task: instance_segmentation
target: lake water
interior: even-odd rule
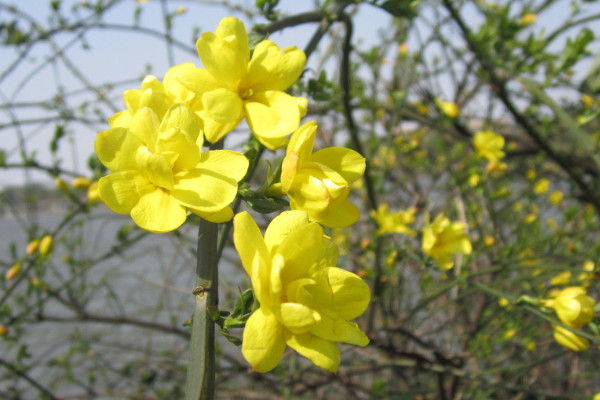
[[[94,317],[132,319],[188,331],[182,324],[190,317],[193,307],[195,257],[190,249],[196,246],[196,227],[189,223],[179,230],[180,238],[172,234],[145,234],[141,240],[120,251],[115,248],[117,233],[125,226],[131,227],[131,238],[142,232],[134,228],[129,216],[119,216],[99,205],[92,213],[77,218],[58,234],[53,255],[44,262],[44,268],[28,272],[29,277],[43,273],[42,279],[56,295],[47,296],[31,289],[24,278],[4,303],[12,308],[9,313],[0,315],[4,322],[23,314],[18,343],[27,345],[31,357],[24,364],[32,366],[27,375],[61,396],[82,396],[86,398],[122,398],[113,395],[144,391],[140,387],[131,388],[132,384],[150,374],[156,387],[185,380],[188,340],[183,336],[121,323],[79,321],[71,303],[76,304]],[[37,214],[25,223],[14,218],[0,218],[0,260],[5,264],[11,262],[9,250],[12,242],[20,255],[24,253],[27,242],[27,226],[37,225],[39,234],[56,228],[60,224],[63,214],[56,212]],[[237,297],[238,287],[247,288],[245,273],[236,265],[237,254],[230,248],[225,251],[220,267],[220,296],[222,307],[230,306]],[[10,362],[16,360],[19,346],[0,339],[0,357]],[[241,359],[239,348],[220,338],[221,350],[234,359]],[[22,398],[38,398],[39,392],[22,380],[16,385],[25,391]],[[0,394],[15,381],[0,379]],[[15,280],[7,283],[3,292],[14,284]],[[67,263],[66,256],[74,260]]]

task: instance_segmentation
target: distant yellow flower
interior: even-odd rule
[[[489,247],[489,246],[493,246],[495,244],[495,240],[493,236],[485,236],[484,239],[484,244]]]
[[[437,100],[436,104],[442,113],[447,117],[452,119],[457,118],[460,114],[460,109],[456,103],[452,102]]]
[[[554,191],[550,194],[549,199],[550,203],[554,205],[559,205],[562,201],[564,197],[562,191],[556,190],[558,191]]]
[[[377,210],[371,210],[370,214],[379,226],[378,234],[381,235],[388,233],[395,233],[406,234],[414,237],[417,233],[406,225],[408,225],[414,222],[417,209],[413,207],[406,210],[398,211],[388,211],[388,204],[381,204]]]
[[[316,122],[310,121],[301,126],[292,136],[288,145],[286,155],[282,163],[281,182],[280,188],[281,192],[289,196],[291,209],[307,211],[310,219],[325,226],[337,228],[345,227],[356,222],[359,216],[359,210],[347,199],[351,183],[361,178],[365,168],[365,159],[358,153],[350,149],[342,147],[336,147],[326,148],[313,153],[313,148],[317,127]]]
[[[528,25],[534,23],[537,19],[537,15],[533,13],[528,13],[524,15],[523,15],[520,21],[520,24],[523,25]]]
[[[535,170],[530,169],[526,171],[526,178],[531,180],[536,178],[534,177],[538,176],[537,175],[535,171]]]
[[[337,267],[337,247],[324,237],[322,226],[310,221],[305,211],[287,211],[279,215],[270,223],[263,238],[257,225],[247,212],[238,213],[234,219],[234,243],[246,272],[251,278],[254,294],[260,306],[248,319],[243,333],[242,354],[256,372],[269,372],[279,363],[287,344],[321,368],[336,372],[340,362],[340,352],[335,342],[343,342],[363,346],[369,344],[369,339],[352,320],[364,312],[370,301],[369,288],[359,276]]]
[[[554,337],[557,342],[561,345],[574,351],[579,352],[585,351],[589,349],[590,345],[588,340],[576,334],[561,326],[553,325]]]
[[[226,17],[221,20],[214,34],[210,32],[203,33],[196,43],[198,54],[204,68],[183,67],[175,66],[174,79],[189,90],[198,107],[190,106],[197,111],[204,122],[204,133],[208,141],[214,143],[220,139],[240,123],[244,117],[256,138],[269,149],[273,150],[284,146],[287,141],[286,136],[295,130],[306,111],[307,99],[289,96],[285,91],[300,77],[307,59],[303,51],[295,47],[288,47],[282,51],[275,43],[266,39],[257,44],[250,60],[250,50],[247,32],[242,21],[234,17]]]
[[[505,138],[491,131],[477,131],[473,137],[473,145],[477,153],[477,156],[487,159],[491,163],[497,163],[506,155],[502,150],[505,143]]]
[[[5,276],[5,281],[9,281],[13,279],[18,275],[21,270],[22,266],[21,262],[17,262],[6,271]]]
[[[570,271],[564,271],[554,276],[550,281],[550,285],[555,286],[565,285],[569,283],[570,280],[572,275]]]
[[[478,186],[481,181],[481,178],[479,174],[473,174],[469,176],[468,181],[468,182],[470,186],[474,187]]]
[[[549,189],[550,181],[546,178],[542,178],[536,182],[533,188],[534,193],[538,194],[542,194],[546,193]]]
[[[198,119],[192,111],[183,105],[175,105],[167,111],[162,119],[150,108],[143,107],[137,110],[133,116],[129,128],[117,127],[98,133],[95,143],[95,150],[101,162],[110,170],[110,174],[100,179],[98,185],[99,194],[106,205],[116,213],[129,214],[137,225],[151,232],[167,232],[178,228],[186,219],[188,210],[212,222],[223,222],[232,218],[233,212],[228,206],[236,196],[238,183],[245,175],[249,161],[241,154],[227,150],[201,151],[203,140]]]
[[[398,52],[400,56],[404,57],[407,55],[408,51],[408,46],[406,42],[402,42],[399,46],[398,48]]]
[[[442,214],[439,214],[432,223],[429,223],[429,219],[427,215],[425,226],[422,232],[422,248],[425,254],[431,256],[442,270],[450,270],[454,265],[453,254],[470,254],[472,250],[472,246],[467,233],[465,224],[461,222],[452,222]]]
[[[593,318],[595,314],[594,310],[595,300],[586,294],[586,290],[582,287],[569,287],[562,290],[555,298],[543,301],[545,305],[554,309],[560,321],[566,325],[575,328],[579,328],[589,323]]]
[[[581,99],[585,106],[585,107],[590,108],[596,103],[596,100],[592,97],[585,93],[581,95]]]

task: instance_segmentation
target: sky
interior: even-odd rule
[[[56,114],[56,103],[52,101],[58,93],[67,93],[66,101],[77,106],[90,97],[83,81],[95,87],[111,82],[128,82],[117,89],[106,91],[119,107],[124,107],[119,95],[124,89],[138,88],[148,66],[150,72],[160,78],[171,65],[190,61],[201,67],[194,48],[194,26],[201,31],[213,31],[221,18],[232,14],[218,0],[208,1],[209,5],[187,0],[169,0],[165,6],[171,12],[186,6],[187,11],[175,17],[172,35],[185,44],[186,50],[175,48],[171,55],[163,39],[140,33],[121,30],[97,29],[85,35],[85,40],[77,40],[68,45],[76,35],[72,32],[57,35],[52,39],[58,48],[64,48],[69,61],[79,68],[80,77],[76,77],[66,62],[48,59],[55,52],[42,42],[36,44],[14,71],[0,82],[0,104],[46,102],[49,108],[43,109],[38,106],[26,107],[0,107],[0,125],[9,124],[16,119],[29,120]],[[108,128],[108,123],[75,126],[60,144],[58,153],[54,158],[48,149],[56,124],[42,122],[0,129],[0,146],[8,155],[8,162],[18,162],[18,133],[25,138],[27,153],[36,152],[40,162],[48,163],[59,157],[64,168],[85,173],[86,160],[93,152],[93,142],[97,132]],[[107,13],[104,21],[120,25],[131,25],[136,8],[141,9],[140,26],[165,31],[162,13],[164,2],[155,0],[141,3],[131,0],[121,2]],[[377,31],[389,26],[391,18],[386,12],[372,6],[361,6],[355,20],[354,37],[363,48],[377,42]],[[316,28],[315,23],[287,29],[270,37],[281,47],[292,46],[305,47]],[[0,4],[12,4],[46,26],[51,15],[47,0],[0,0]],[[27,172],[21,169],[2,170],[0,172],[0,190],[8,185],[22,184],[28,181],[52,182],[47,174]],[[289,15],[313,9],[314,0],[281,0],[279,9]],[[549,31],[561,22],[569,1],[565,1],[544,14],[543,27]],[[19,56],[13,48],[0,47],[0,75]],[[61,6],[68,21],[74,20],[71,9],[80,0],[63,0]],[[240,0],[232,2],[252,9],[255,0]],[[0,9],[0,22],[5,22],[11,18],[5,9]],[[414,51],[415,42],[408,41],[409,50]],[[92,109],[87,109],[91,119],[96,118]],[[317,60],[314,56],[309,62],[309,66]],[[104,114],[110,115],[111,111],[105,108]],[[596,3],[595,9],[600,12],[600,6]],[[82,7],[80,14],[87,14]],[[265,21],[259,17],[256,22]]]

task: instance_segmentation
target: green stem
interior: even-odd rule
[[[199,225],[196,272],[196,286],[193,292],[195,296],[195,307],[193,315],[185,394],[185,400],[206,400],[214,398],[215,390],[215,324],[211,317],[211,310],[218,309],[218,265],[219,255],[217,249],[218,225],[202,219]],[[224,148],[222,140],[210,146],[210,150],[216,150]]]
[[[214,399],[215,387],[215,334],[214,323],[210,317],[209,311],[218,305],[217,242],[217,225],[202,219],[199,227],[197,261],[196,273],[195,306],[193,317],[189,357],[186,381],[186,400]]]

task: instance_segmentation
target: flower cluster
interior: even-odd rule
[[[422,232],[422,248],[424,253],[432,257],[443,271],[451,269],[454,265],[453,254],[470,254],[472,250],[472,246],[466,231],[466,226],[461,222],[452,222],[442,214],[439,214],[431,224],[428,218]]]
[[[244,119],[257,140],[268,149],[277,150],[289,143],[282,163],[280,181],[269,187],[269,194],[288,197],[291,210],[273,219],[263,238],[251,215],[243,211],[234,218],[234,240],[243,265],[251,279],[254,295],[260,306],[247,320],[243,336],[242,353],[255,371],[266,372],[278,365],[286,346],[290,346],[320,367],[335,372],[340,362],[339,341],[366,347],[369,340],[352,320],[364,312],[370,301],[370,289],[359,276],[337,267],[337,247],[325,237],[321,226],[345,227],[359,220],[359,210],[348,199],[351,184],[361,178],[365,169],[365,159],[355,151],[338,146],[313,152],[317,126],[313,120],[298,128],[307,107],[307,100],[284,92],[301,76],[306,60],[305,54],[294,46],[282,50],[273,42],[264,39],[251,50],[246,30],[239,18],[227,17],[220,22],[215,32],[203,33],[196,43],[203,69],[189,62],[169,68],[162,82],[154,76],[146,76],[139,89],[126,90],[123,95],[126,109],[109,117],[110,129],[98,133],[95,143],[96,155],[110,173],[98,180],[98,194],[105,204],[115,212],[129,215],[138,226],[152,232],[167,232],[180,228],[190,212],[212,222],[219,223],[231,220],[234,213],[230,205],[238,194],[238,186],[247,173],[249,161],[243,154],[228,150],[201,150],[206,142],[217,143]]]
[[[250,215],[244,211],[234,217],[234,242],[246,271],[251,278],[255,296],[261,307],[253,313],[247,321],[243,336],[242,353],[255,371],[266,372],[273,369],[279,362],[287,345],[291,347],[320,367],[333,372],[337,371],[340,361],[340,352],[335,342],[342,342],[363,346],[369,344],[369,339],[352,320],[364,312],[370,301],[369,288],[359,276],[337,267],[337,247],[329,240],[324,237],[322,227],[309,219],[305,211],[288,211],[279,215],[270,223],[263,238],[258,227]]]

